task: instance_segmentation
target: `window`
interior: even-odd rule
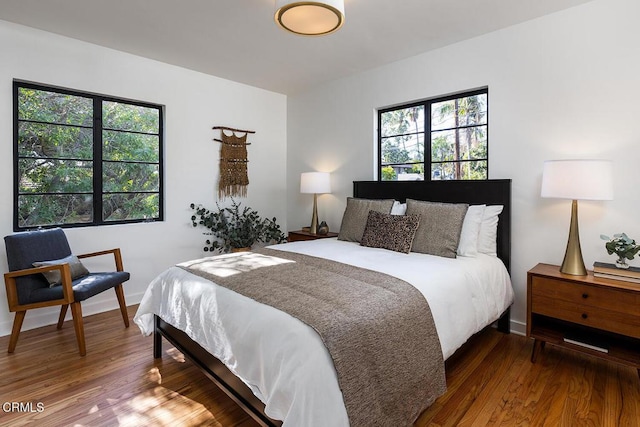
[[[487,117],[488,89],[482,89],[475,91],[379,110],[378,124],[379,180],[447,180],[488,179],[488,121]]]
[[[16,231],[38,227],[99,225],[163,220],[162,170],[163,122],[162,106],[22,82],[14,81],[14,227]]]

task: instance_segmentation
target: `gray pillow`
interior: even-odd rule
[[[376,200],[352,198],[350,196],[347,200],[347,205],[343,216],[338,238],[340,240],[356,242],[360,242],[367,222],[369,211],[373,210],[379,212],[386,213],[390,213],[394,200],[390,199]]]
[[[464,219],[468,208],[468,204],[458,204],[418,201],[417,200],[407,199],[407,215],[420,215],[420,223],[413,242],[412,251],[450,258],[455,258]]]
[[[420,221],[420,217],[416,215],[397,215],[380,213],[373,210],[369,212],[368,218],[361,242],[361,246],[387,249],[408,254],[411,250],[412,244]]]
[[[71,271],[72,280],[88,275],[89,271],[85,267],[75,255],[71,255],[61,259],[55,260],[36,262],[32,263],[34,267],[40,267],[68,263]],[[53,270],[48,272],[42,273],[52,287],[62,283],[61,275],[59,270]]]

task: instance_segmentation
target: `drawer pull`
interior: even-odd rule
[[[586,293],[583,293],[582,296],[583,299],[586,299],[590,296]]]
[[[580,316],[584,319],[587,319],[588,317],[589,316],[585,313],[584,313]]]

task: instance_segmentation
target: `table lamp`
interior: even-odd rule
[[[611,161],[601,160],[553,160],[544,162],[542,176],[541,197],[548,198],[563,198],[572,200],[571,217],[568,240],[564,258],[560,271],[565,274],[576,275],[586,275],[587,271],[584,264],[580,245],[578,223],[578,205],[577,200],[613,200],[613,170]]]
[[[312,219],[309,233],[316,234],[318,230],[317,199],[317,194],[330,193],[330,174],[325,172],[306,172],[301,174],[300,193],[314,194]]]

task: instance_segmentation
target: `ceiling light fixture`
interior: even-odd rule
[[[279,26],[288,31],[298,35],[315,36],[330,34],[338,30],[342,25],[344,21],[344,0],[306,1],[298,1],[276,0],[276,6],[275,21]]]

